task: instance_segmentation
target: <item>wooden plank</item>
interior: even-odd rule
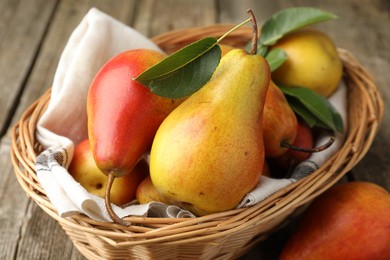
[[[56,5],[56,1],[35,0],[31,1],[28,0],[14,1],[1,0],[0,3],[1,16],[0,17],[0,85],[1,89],[0,102],[0,137],[3,135],[6,129],[10,115],[13,111],[15,102],[17,101],[19,93],[23,88],[24,82],[34,62],[36,54],[39,50],[42,38],[44,35],[49,21]]]
[[[13,122],[20,118],[21,114],[30,104],[41,96],[52,84],[55,72],[62,52],[71,34],[91,7],[97,7],[109,14],[113,14],[118,15],[118,19],[126,20],[131,19],[133,10],[131,7],[134,1],[118,1],[110,2],[101,0],[99,1],[84,1],[83,5],[79,1],[73,0],[69,0],[61,2],[50,26],[47,36],[43,42],[41,50],[31,74],[26,83],[26,88],[21,99],[14,117]]]
[[[31,199],[26,211],[26,215],[21,232],[21,238],[17,250],[16,258],[21,259],[49,259],[48,256],[57,254],[57,257],[61,256],[65,259],[69,258],[72,248],[68,239],[63,235],[63,231],[59,228],[57,223],[51,219],[48,215],[43,213],[41,210]]]
[[[170,30],[221,22],[237,23],[247,18],[246,10],[249,6],[254,10],[260,22],[280,8],[299,5],[316,6],[334,12],[340,16],[339,20],[318,26],[331,34],[339,46],[352,50],[378,79],[378,84],[387,100],[389,91],[386,87],[390,83],[388,77],[384,76],[389,69],[389,54],[385,45],[389,40],[389,32],[386,27],[389,23],[389,17],[383,2],[378,0],[369,3],[354,1],[334,1],[328,0],[315,3],[307,0],[301,1],[248,1],[196,1],[174,1],[169,0],[119,1],[89,1],[63,0],[58,7],[39,51],[33,57],[36,61],[33,69],[26,74],[23,81],[26,87],[13,122],[19,118],[22,112],[50,86],[62,50],[70,34],[91,6],[95,6],[127,24],[131,25],[142,33],[150,37]],[[5,138],[0,145],[0,168],[3,172],[0,176],[0,227],[3,231],[0,237],[0,259],[81,259],[85,259],[72,244],[59,225],[45,213],[33,202],[27,199],[17,182],[9,159],[9,138]],[[389,146],[388,123],[389,119],[385,118],[384,124],[372,148],[364,159],[354,170],[355,179],[366,179],[387,186],[390,179],[384,174],[388,172],[388,152],[385,148]],[[273,234],[268,239],[239,259],[275,259],[288,237],[294,230],[296,218],[292,222]],[[12,17],[6,12],[0,21],[9,21]],[[0,7],[14,4],[4,0],[0,0]],[[4,32],[4,24],[0,23],[0,34]],[[0,58],[3,49],[0,44]],[[355,17],[365,17],[360,21]],[[2,94],[3,83],[0,88]]]
[[[42,38],[45,34],[46,28],[54,9],[56,5],[56,1],[46,1],[42,0],[26,1],[0,1],[0,9],[3,13],[0,17],[0,94],[0,131],[2,135],[6,128],[11,114],[17,101],[19,93],[23,88],[26,79],[34,63],[36,54],[39,50]],[[0,229],[3,231],[0,237],[0,259],[12,259],[19,245],[18,243],[21,237],[21,231],[26,219],[25,214],[29,201],[20,187],[15,178],[9,155],[10,143],[9,139],[2,139],[0,146],[0,167],[1,171],[0,180]]]
[[[91,7],[96,7],[124,22],[132,20],[134,1],[120,1],[110,2],[101,0],[99,1],[84,1],[81,5],[79,1],[64,1],[60,3],[43,43],[33,68],[26,83],[26,87],[13,120],[13,124],[18,120],[23,112],[29,105],[46,91],[51,85],[58,62],[63,49],[70,35],[81,20]],[[4,244],[8,249],[7,257],[0,259],[11,259],[13,254],[19,259],[85,259],[73,245],[68,237],[55,220],[50,217],[45,213],[33,202],[27,203],[29,200],[24,196],[18,196],[25,199],[25,206],[21,203],[16,204],[20,212],[28,214],[23,218],[23,222],[10,216],[3,221],[6,224],[11,221],[15,221],[19,225],[9,226],[12,231],[17,236],[13,247]],[[18,186],[17,182],[13,175],[13,171],[11,166],[7,166],[7,176],[13,177],[2,184],[7,185]]]
[[[199,1],[185,0],[180,1],[168,0],[148,0],[140,2],[137,11],[134,22],[133,27],[148,37],[152,37],[172,30],[206,25],[216,23],[216,12],[213,1],[203,0]]]
[[[27,214],[22,233],[22,237],[19,243],[16,257],[19,259],[69,259],[76,256],[81,259],[83,258],[80,253],[76,251],[71,241],[56,221],[40,209],[35,202],[30,201],[29,206],[27,209]]]
[[[10,145],[10,141],[2,140],[0,147],[0,167],[1,171],[0,178],[0,228],[3,232],[0,232],[0,259],[13,259],[16,251],[19,245],[18,244],[21,237],[20,231],[24,224],[26,219],[25,214],[29,201],[29,200],[20,186],[17,182],[14,175],[9,153]]]
[[[233,23],[237,24],[245,20],[249,17],[246,11],[250,8],[255,14],[258,26],[261,26],[269,16],[279,10],[280,10],[280,6],[279,1],[256,1],[252,0],[236,1],[229,1],[219,0],[218,3],[219,14],[218,23]]]

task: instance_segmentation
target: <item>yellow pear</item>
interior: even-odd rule
[[[259,55],[250,54],[243,50],[236,49],[227,53],[221,60],[211,79],[198,91],[191,96],[174,110],[160,125],[153,142],[150,159],[150,174],[152,181],[158,192],[175,204],[189,210],[198,215],[202,215],[229,210],[235,208],[245,195],[257,185],[263,168],[264,160],[264,151],[262,131],[262,115],[265,98],[270,79],[270,73],[268,63]]]
[[[152,202],[160,202],[168,204],[167,200],[161,196],[154,186],[149,175],[138,185],[136,192],[136,197],[138,201],[140,204],[144,204]]]
[[[272,48],[280,48],[284,50],[288,57],[287,61],[272,73],[272,79],[277,83],[286,86],[297,86],[306,87],[325,97],[329,97],[334,93],[338,86],[342,77],[343,69],[342,62],[338,54],[335,44],[328,35],[320,31],[313,29],[302,29],[288,34],[278,41]]]

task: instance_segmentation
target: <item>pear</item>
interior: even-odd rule
[[[157,132],[152,145],[150,159],[150,174],[153,184],[160,194],[175,204],[189,210],[198,215],[202,215],[229,210],[235,208],[242,198],[258,184],[265,158],[262,131],[262,116],[265,99],[270,79],[270,72],[268,64],[264,58],[259,55],[250,54],[243,50],[236,49],[228,52],[221,60],[209,82],[183,102],[163,121]]]
[[[298,124],[296,116],[289,104],[283,93],[274,82],[270,80],[265,102],[263,115],[263,134],[266,157],[272,158],[281,156],[289,149],[281,144],[283,143],[287,145],[292,144],[296,137]],[[235,47],[223,44],[219,44],[223,56],[233,49]]]
[[[96,75],[89,89],[87,102],[88,122],[88,134],[92,150],[96,163],[100,170],[106,174],[113,173],[117,178],[129,173],[150,147],[158,127],[168,114],[178,105],[179,101],[154,95],[150,90],[133,79],[145,70],[162,60],[165,56],[158,52],[146,49],[137,49],[120,53],[107,62]]]
[[[277,87],[271,79],[266,96],[263,120],[263,131],[265,150],[266,157],[271,158],[278,157],[287,152],[288,148],[283,146],[283,144],[292,144],[296,138],[298,121],[296,116],[283,93],[278,86]]]
[[[97,167],[90,146],[89,139],[84,140],[75,147],[73,158],[68,170],[72,177],[78,182],[89,192],[97,196],[104,198],[105,194],[105,190],[107,183],[107,176]],[[143,179],[149,176],[149,165],[145,159],[141,159],[136,165],[130,173],[120,178],[116,178],[110,191],[111,202],[119,206],[123,206],[136,198],[136,191]]]
[[[138,185],[136,192],[136,197],[138,201],[140,204],[144,204],[152,202],[156,202],[169,203],[166,199],[161,196],[154,186],[149,175]]]
[[[285,35],[274,44],[270,49],[274,49],[278,48],[283,50],[287,54],[288,58],[279,68],[272,72],[272,77],[274,81],[287,87],[292,86],[299,86],[308,88],[327,98],[335,92],[338,87],[343,74],[343,63],[338,53],[336,45],[330,35],[313,28],[303,28],[289,33]]]
[[[273,159],[275,164],[282,170],[290,170],[297,166],[300,163],[306,160],[310,157],[311,153],[309,152],[304,152],[297,150],[292,149],[288,149],[285,153],[280,156]],[[296,137],[293,143],[293,146],[302,148],[306,149],[310,149],[314,148],[314,131],[306,122],[299,118],[297,126],[297,132]]]
[[[390,193],[385,188],[373,183],[361,181],[340,184],[331,188],[315,199],[303,214],[302,218],[296,230],[289,239],[282,251],[279,259],[283,260],[308,259],[323,260],[333,259],[337,260],[352,259],[390,259]]]
[[[168,114],[178,105],[181,101],[157,96],[146,87],[133,79],[141,73],[166,57],[157,51],[145,49],[135,49],[118,54],[106,63],[96,75],[89,89],[87,100],[88,128],[88,135],[94,159],[98,168],[108,177],[105,200],[107,210],[114,221],[123,225],[128,225],[113,212],[110,203],[110,189],[115,177],[121,177],[130,173],[145,153],[149,150],[158,127]]]

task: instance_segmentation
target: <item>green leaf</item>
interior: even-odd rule
[[[288,96],[286,96],[287,99],[289,104],[296,114],[298,114],[311,128],[317,125],[318,121],[315,115],[310,112],[298,99]]]
[[[315,114],[311,113],[311,111],[306,108],[298,99],[291,97],[287,97],[289,104],[292,108],[296,114],[297,114],[311,127],[318,127],[330,130],[334,130],[328,126],[320,121],[316,116]]]
[[[311,25],[328,20],[337,18],[337,16],[333,14],[316,8],[306,7],[296,7],[292,8],[288,8],[280,11],[276,13],[268,19],[262,27],[261,32],[259,43],[261,45],[265,45],[269,46],[274,44],[281,38],[286,34],[295,30],[302,28],[306,26]]]
[[[207,37],[188,45],[167,57],[138,76],[138,77],[134,79],[147,87],[154,93],[161,96],[171,98],[179,98],[190,95],[195,92],[208,82],[220,61],[221,55],[221,51],[215,38]]]
[[[282,91],[288,98],[290,103],[291,99],[295,99],[296,100],[290,104],[295,104],[295,108],[298,115],[304,115],[301,117],[308,117],[311,113],[316,119],[315,125],[323,128],[327,128],[334,131],[343,132],[343,125],[340,114],[338,112],[329,101],[312,90],[307,88],[299,87],[287,87],[279,86]],[[313,118],[309,118],[308,125],[313,124]],[[300,103],[300,105],[296,105],[296,101]]]
[[[279,48],[276,48],[267,53],[266,57],[265,57],[269,64],[271,72],[275,70],[281,66],[288,58],[287,54],[283,50]]]
[[[342,118],[340,114],[335,108],[334,106],[330,106],[330,107],[332,111],[333,117],[333,121],[335,122],[336,130],[341,133],[342,132],[344,131],[343,122]]]

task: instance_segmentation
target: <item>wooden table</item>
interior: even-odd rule
[[[16,180],[10,158],[10,129],[20,117],[23,111],[51,86],[58,61],[70,34],[90,8],[94,6],[134,28],[149,37],[174,29],[222,23],[237,23],[247,18],[246,9],[252,7],[260,24],[269,16],[282,8],[307,5],[324,9],[339,15],[339,20],[324,23],[316,27],[327,32],[334,40],[338,46],[350,50],[373,75],[386,103],[390,96],[390,53],[389,49],[390,35],[390,3],[385,0],[362,1],[356,0],[341,1],[335,0],[315,1],[305,0],[295,1],[278,0],[274,1],[258,0],[233,1],[185,0],[176,1],[170,0],[118,0],[114,1],[96,0],[20,0],[16,1],[0,0],[0,141],[0,259],[84,259],[57,223],[40,209],[33,201],[27,198]],[[390,190],[390,117],[385,115],[383,124],[371,148],[363,160],[346,177],[344,181],[362,180],[374,182]],[[294,228],[293,222],[245,255],[241,259],[258,259],[261,255],[268,259],[276,258],[286,240]],[[385,112],[389,109],[389,104],[385,103]]]

